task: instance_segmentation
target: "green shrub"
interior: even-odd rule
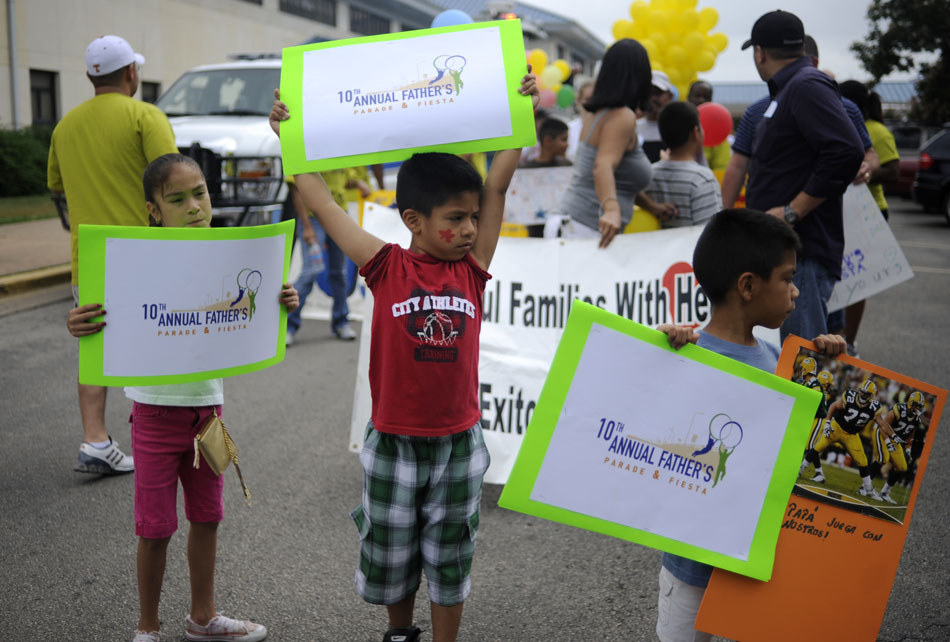
[[[0,196],[23,196],[47,193],[47,168],[49,144],[52,128],[48,126],[35,126],[18,130],[0,129]]]

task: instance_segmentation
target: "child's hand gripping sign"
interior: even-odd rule
[[[527,70],[520,21],[509,20],[372,36],[288,48],[283,51],[280,95],[292,114],[301,114],[281,127],[284,173],[293,174],[404,160],[417,151],[467,153],[515,148],[536,144],[532,102],[518,91],[519,81]]]

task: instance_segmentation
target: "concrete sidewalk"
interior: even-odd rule
[[[70,282],[70,236],[68,231],[64,230],[58,217],[34,221],[0,225],[0,298],[51,285]]]

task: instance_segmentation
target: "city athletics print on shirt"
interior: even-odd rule
[[[475,320],[476,308],[472,302],[465,298],[464,293],[456,289],[446,289],[437,294],[416,287],[405,300],[392,304],[392,313],[394,318],[404,317],[406,330],[410,336],[419,343],[413,352],[415,360],[421,362],[455,363],[458,358],[458,349],[455,344],[465,336],[469,318]]]

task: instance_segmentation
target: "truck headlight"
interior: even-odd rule
[[[222,178],[229,180],[235,184],[234,195],[237,200],[264,201],[271,202],[275,200],[280,189],[282,180],[281,163],[280,159],[275,157],[262,157],[258,158],[229,159],[222,164]]]

